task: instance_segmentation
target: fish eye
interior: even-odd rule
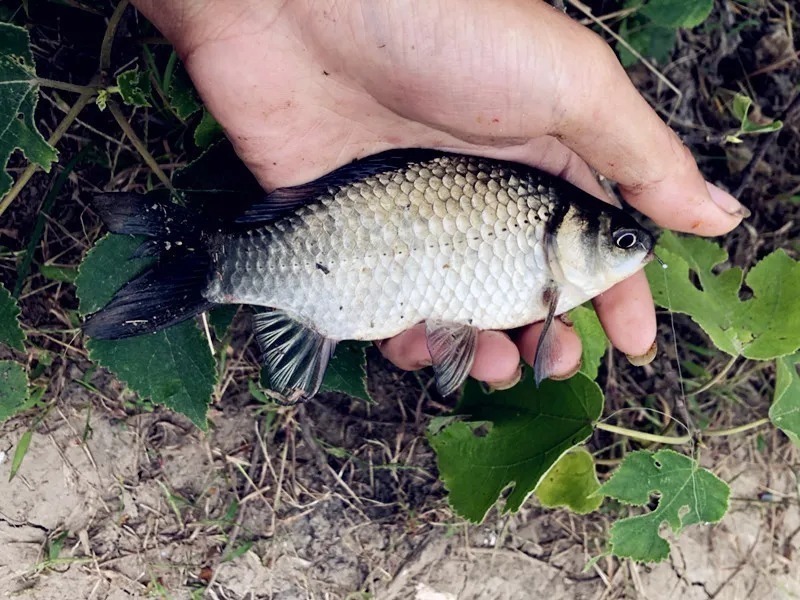
[[[638,236],[633,232],[629,230],[619,230],[613,233],[614,241],[617,247],[623,249],[631,249],[638,241]]]

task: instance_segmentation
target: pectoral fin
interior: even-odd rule
[[[437,387],[441,395],[445,396],[455,392],[467,377],[474,361],[478,330],[473,327],[466,325],[440,321],[427,321],[426,325],[427,345],[432,358]]]
[[[534,375],[537,389],[543,379],[547,378],[552,374],[557,356],[558,346],[556,340],[555,330],[552,326],[556,311],[560,295],[558,288],[554,284],[550,284],[543,293],[544,298],[548,305],[548,311],[539,340],[533,364]]]
[[[289,403],[313,396],[319,390],[329,361],[335,349],[336,342],[325,337],[279,310],[254,314],[254,333],[261,352],[261,362],[267,373],[271,389],[281,395]]]

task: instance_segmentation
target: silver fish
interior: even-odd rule
[[[545,325],[534,364],[537,383],[548,375],[555,352],[550,326],[553,317],[581,304],[634,273],[652,258],[653,238],[631,216],[560,179],[519,163],[420,149],[391,150],[354,162],[308,184],[275,190],[230,219],[215,223],[177,204],[157,202],[129,194],[106,194],[93,203],[111,232],[149,235],[146,252],[161,252],[159,264],[124,286],[106,306],[86,320],[85,333],[96,338],[114,339],[158,331],[218,304],[249,304],[272,309],[254,315],[254,329],[272,389],[290,401],[316,394],[338,340],[382,340],[424,321],[437,384],[442,395],[454,392],[467,376],[473,363],[478,330],[512,328],[545,319]]]

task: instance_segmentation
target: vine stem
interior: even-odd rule
[[[764,417],[755,421],[729,428],[705,431],[701,434],[706,437],[718,437],[737,434],[757,428],[770,423],[771,421],[768,417]]]
[[[48,143],[53,147],[57,144],[78,116],[94,97],[97,89],[91,87],[87,87],[56,128],[48,139]],[[29,163],[25,170],[21,174],[0,204],[0,216],[4,213],[32,177],[40,166],[34,163]]]
[[[691,392],[687,393],[687,397],[692,397],[700,394],[706,391],[718,383],[728,373],[735,363],[739,356],[734,356],[724,366],[719,373],[718,373],[698,389]]]
[[[643,441],[672,445],[681,445],[691,442],[692,438],[692,434],[687,434],[683,436],[665,436],[643,432],[601,422],[595,423],[595,428],[617,434],[626,436],[635,439]]]
[[[170,191],[174,191],[172,183],[160,167],[145,145],[134,131],[122,113],[117,103],[109,99],[107,107],[117,122],[117,123],[134,146],[145,162],[158,178]]]
[[[86,93],[96,93],[101,88],[92,86],[86,86],[53,80],[45,78],[37,77],[32,81],[37,85],[69,92],[73,92],[81,94]]]
[[[129,0],[121,0],[115,9],[109,20],[102,42],[100,54],[99,67],[101,72],[104,73],[109,69],[111,61],[111,50],[116,31],[123,14],[129,3]]]

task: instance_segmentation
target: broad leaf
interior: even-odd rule
[[[321,391],[339,392],[371,403],[372,399],[367,389],[365,343],[353,341],[346,341],[338,344],[334,355],[329,364],[321,387]]]
[[[200,148],[206,149],[223,136],[223,130],[221,126],[211,114],[204,108],[201,120],[195,129],[193,137],[195,144]]]
[[[25,408],[28,397],[28,386],[27,376],[22,365],[12,361],[0,361],[0,422],[1,422],[13,416]]]
[[[6,344],[12,348],[19,350],[24,350],[24,341],[25,337],[18,320],[20,312],[15,299],[11,295],[4,286],[0,285],[0,343]]]
[[[650,0],[641,8],[641,13],[648,17],[656,24],[663,27],[680,28],[693,28],[703,23],[709,16],[713,7],[713,0]]]
[[[51,165],[57,158],[56,151],[37,130],[34,115],[38,97],[35,68],[28,33],[22,28],[6,23],[0,23],[0,164],[4,168],[0,173],[0,199],[6,194],[11,186],[12,178],[4,171],[11,155],[16,149],[20,149],[28,160],[49,171]]]
[[[793,355],[777,358],[776,363],[776,379],[774,399],[769,411],[769,416],[773,424],[784,432],[796,446],[800,447],[800,372],[800,352]]]
[[[578,514],[587,514],[599,508],[603,501],[603,496],[594,494],[601,487],[595,472],[594,458],[585,448],[575,448],[562,456],[541,481],[535,491],[542,505],[549,508],[565,507]]]
[[[636,451],[627,455],[615,473],[600,489],[597,493],[616,499],[625,504],[640,506],[646,506],[651,500],[651,495],[658,494],[658,504],[656,509],[648,513],[619,520],[612,525],[610,542],[612,554],[646,562],[661,561],[669,555],[669,543],[658,534],[662,524],[666,523],[676,535],[689,525],[700,523],[706,524],[718,522],[728,510],[729,486],[689,457],[667,449],[663,449],[653,453],[646,451]]]
[[[88,340],[87,345],[91,358],[114,373],[141,396],[149,398],[187,416],[202,429],[206,427],[206,410],[216,379],[213,357],[202,334],[192,321],[187,321],[157,333],[118,340]],[[140,238],[116,235],[109,235],[96,244],[81,264],[76,284],[82,315],[94,312],[107,303],[119,287],[147,266],[151,260],[129,258],[141,242]]]
[[[597,316],[593,308],[589,306],[581,306],[570,311],[569,316],[572,320],[576,331],[581,339],[582,347],[581,367],[580,371],[592,379],[596,379],[600,363],[608,347],[608,340]]]
[[[474,522],[481,521],[506,487],[513,486],[504,506],[504,511],[516,511],[537,486],[545,474],[563,454],[589,437],[593,431],[592,424],[601,414],[603,402],[602,392],[596,384],[581,373],[566,381],[544,381],[539,389],[535,387],[531,370],[526,368],[522,383],[510,389],[485,395],[479,383],[469,380],[456,412],[468,421],[450,423],[436,433],[429,433],[430,442],[437,454],[439,470],[449,494],[449,502],[457,513]]]
[[[149,99],[151,92],[151,86],[148,73],[137,68],[122,72],[117,78],[117,85],[119,89],[121,97],[126,104],[138,107],[147,107],[151,106]]]
[[[743,272],[737,267],[724,269],[718,274],[714,274],[714,268],[728,260],[727,253],[713,242],[693,237],[682,237],[666,232],[661,236],[657,250],[660,256],[668,265],[667,270],[654,263],[647,266],[646,271],[655,300],[660,306],[689,315],[706,332],[717,347],[730,355],[742,355],[752,359],[765,360],[792,353],[800,347],[800,303],[796,302],[797,291],[800,287],[800,264],[779,250],[770,254],[749,271],[745,281],[755,296],[742,302],[739,297]],[[694,273],[699,281],[700,290],[692,283],[690,271]]]

